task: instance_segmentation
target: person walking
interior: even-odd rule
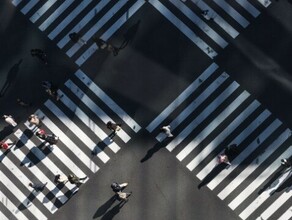
[[[48,64],[47,57],[46,53],[42,50],[40,49],[31,49],[31,56],[39,58],[39,59],[47,65]]]
[[[283,166],[288,168],[292,166],[292,157],[288,158],[281,159],[281,165],[283,165]]]
[[[38,127],[40,127],[42,125],[42,121],[41,120],[37,115],[31,114],[28,118],[29,123]]]
[[[14,119],[11,115],[3,115],[3,117],[7,123],[14,127],[18,126],[17,125],[17,124]]]
[[[58,175],[55,176],[55,178],[54,182],[59,183],[65,184],[69,181],[67,177],[68,176],[58,174]]]
[[[82,182],[79,180],[84,180],[88,177],[86,176],[82,178],[77,177],[75,174],[69,174],[68,177],[68,181],[72,184],[74,184],[78,187],[80,187],[83,182]]]
[[[6,141],[1,141],[0,144],[0,149],[5,149],[6,151],[9,147],[10,146],[15,144],[17,142],[10,143],[4,142]]]
[[[79,34],[75,32],[71,33],[70,32],[69,36],[71,40],[75,43],[86,44],[87,42],[81,38],[80,34]]]
[[[108,121],[107,124],[106,123],[108,129],[112,131],[112,133],[108,136],[111,138],[113,138],[120,129],[121,131],[121,124],[117,124],[110,121]]]
[[[108,43],[100,38],[94,37],[93,40],[97,45],[99,49],[103,50],[106,49],[110,52],[112,52],[114,56],[117,56],[119,51],[119,48],[116,47]]]
[[[41,183],[33,184],[35,183],[29,183],[29,185],[32,189],[33,187],[33,191],[34,190],[37,192],[42,191],[45,187],[47,185],[47,181],[45,184]]]
[[[45,91],[57,101],[64,95],[60,96],[59,97],[58,90],[58,86],[54,85],[52,82],[48,81],[44,81],[40,84],[46,89]]]
[[[170,128],[172,127],[169,125],[165,126],[164,126],[160,128],[160,131],[166,134],[167,137],[173,137],[173,133],[172,135]]]
[[[231,166],[231,164],[229,160],[227,155],[225,154],[220,154],[218,157],[218,162],[219,164],[224,163],[230,166]]]
[[[129,183],[124,183],[120,184],[116,182],[113,182],[111,185],[112,190],[116,193],[119,192],[120,192],[126,188],[128,184]]]

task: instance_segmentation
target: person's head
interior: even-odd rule
[[[34,185],[31,183],[27,184],[31,187]]]

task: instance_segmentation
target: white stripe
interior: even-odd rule
[[[68,80],[65,84],[70,90],[75,95],[93,112],[102,120],[105,124],[110,121],[114,122],[114,120],[107,115],[103,110],[99,108],[97,104],[93,101],[77,86],[70,80]],[[122,129],[116,134],[126,143],[130,140],[130,136]],[[101,139],[107,139],[107,135],[96,125],[96,129],[100,129],[95,131],[96,134],[101,134]],[[115,149],[111,149],[115,152],[116,152],[120,149],[118,146],[114,146]],[[109,144],[112,142],[108,142],[108,140],[104,143]],[[75,110],[72,106],[72,111],[76,111]],[[90,124],[87,122],[87,123],[83,122],[86,124]]]
[[[110,141],[110,140],[107,135],[103,132],[103,130],[99,128],[100,127],[86,115],[78,106],[74,103],[61,91],[60,91],[59,95],[63,95],[62,99],[61,100],[80,120],[96,134],[112,151],[116,153],[121,148],[115,143]]]
[[[39,163],[44,163],[42,164],[48,168],[52,173],[57,175],[58,174],[65,175],[45,154],[39,149],[36,146],[32,141],[28,139],[28,138],[22,131],[18,129],[14,134],[30,151],[32,153],[39,159]],[[70,190],[74,189],[75,188],[71,185],[68,185],[67,183],[66,187]],[[30,160],[26,160],[27,163]]]
[[[110,159],[102,150],[98,148],[97,144],[86,135],[79,127],[62,112],[51,100],[48,100],[44,105],[55,115],[59,118],[59,120],[79,138],[91,151],[96,150],[97,154],[98,157],[105,163]]]
[[[0,170],[1,181],[7,188],[22,204],[28,210],[39,220],[44,220],[48,218],[32,203],[31,203],[27,196],[22,193],[4,174],[4,173]],[[28,206],[27,203],[29,202],[30,202]]]
[[[31,189],[28,185],[31,181],[23,174],[13,162],[12,163],[8,157],[6,157],[2,160],[2,164],[4,164],[10,171],[24,186],[28,191],[31,191]],[[48,200],[45,195],[41,192],[40,192],[35,195],[38,200],[52,213],[54,213],[57,211],[57,207],[51,202],[53,201]],[[43,183],[45,183],[44,181]]]
[[[49,0],[36,12],[35,13],[35,14],[30,17],[31,22],[34,23],[48,10],[50,9],[50,7],[58,0]]]
[[[249,22],[242,16],[233,8],[225,1],[223,0],[213,0],[217,5],[221,7],[224,11],[236,21],[243,27],[246,28],[249,24]]]
[[[256,149],[259,144],[258,145],[258,141],[259,139],[261,143],[273,133],[282,123],[277,119],[265,129],[249,146],[245,148],[245,150],[238,155],[232,162],[231,168],[223,170],[213,179],[212,180],[207,186],[212,190],[225,178],[247,157]],[[235,142],[233,143],[238,143],[236,142]]]
[[[55,20],[56,19],[73,3],[73,0],[67,0],[61,4],[45,21],[39,26],[39,29],[42,31],[46,30]]]
[[[223,200],[224,199],[235,189],[257,169],[272,153],[284,143],[290,135],[291,130],[287,129],[271,144],[270,144],[268,148],[266,148],[264,152],[260,155],[253,161],[232,181],[218,194],[218,197]]]
[[[40,1],[38,0],[32,0],[28,2],[21,10],[21,12],[25,15]]]
[[[235,143],[238,145],[255,130],[262,122],[266,120],[271,113],[267,110],[266,110],[260,114],[253,122],[242,131],[241,132],[234,140],[230,142],[230,144],[234,144]],[[197,177],[201,180],[205,178],[212,170],[214,167],[218,165],[217,160],[217,158],[213,160],[207,165],[205,166],[204,167],[198,174]]]
[[[99,19],[97,23],[93,25],[91,29],[87,31],[85,35],[81,37],[86,41],[87,41],[98,31],[111,19],[113,15],[119,11],[127,2],[127,0],[120,0],[101,18]],[[73,45],[66,53],[69,57],[71,57],[83,46],[77,43]]]
[[[259,2],[265,7],[268,7],[272,2],[269,0],[256,0]]]
[[[230,86],[223,91],[215,100],[213,100],[211,104],[210,104],[186,127],[185,128],[179,135],[174,138],[174,140],[169,143],[166,147],[169,151],[171,151],[185,139],[197,126],[209,116],[211,115],[213,111],[219,107],[219,105],[225,101],[239,86],[236,82],[233,82],[233,83],[229,85]]]
[[[127,22],[132,15],[146,2],[143,0],[138,0],[132,7],[128,9],[128,11],[123,14],[106,32],[104,32],[100,38],[106,41],[126,22]],[[99,49],[98,48],[96,44],[94,43],[74,62],[79,66],[81,66],[88,58],[92,56],[95,51]]]
[[[69,23],[77,16],[78,16],[81,11],[87,6],[91,3],[92,0],[83,0],[66,18],[60,23],[58,25],[48,36],[52,41],[64,28],[66,28]],[[69,35],[68,38],[69,40]]]
[[[181,161],[191,152],[211,133],[213,131],[234,111],[248,98],[250,94],[245,91],[239,96],[222,112],[203,130],[181,151],[180,152],[176,157]]]
[[[292,205],[286,212],[282,214],[278,220],[287,220],[292,219]]]
[[[42,121],[45,126],[47,127],[56,134],[68,149],[72,151],[72,153],[76,155],[76,157],[80,159],[94,174],[96,172],[100,169],[71,141],[71,139],[66,136],[41,110],[37,110],[35,114],[39,116],[40,118],[45,117]],[[78,176],[85,176],[85,175],[82,170],[81,170],[63,153],[60,149],[56,147],[53,152],[57,155],[64,164],[71,170],[73,170],[73,173],[77,175]]]
[[[249,12],[252,16],[256,18],[260,13],[255,7],[246,0],[237,0],[235,1],[239,4]]]
[[[194,13],[184,4],[180,1],[175,0],[171,0],[169,1],[173,4],[183,13],[206,34],[222,48],[225,48],[228,44],[224,39],[211,28],[199,17]]]
[[[86,26],[88,22],[96,16],[96,14],[100,12],[110,1],[111,0],[103,0],[99,2],[86,16],[76,25],[74,27],[63,39],[59,41],[57,45],[58,45],[59,48],[63,48],[70,40],[69,33],[76,32],[78,33],[82,28]]]
[[[160,2],[156,0],[149,0],[148,2],[151,4],[163,15],[174,25],[183,33],[184,33],[186,37],[187,37],[194,43],[207,55],[212,59],[216,56],[217,56],[217,53],[207,44],[198,36],[187,26],[180,20],[169,10]]]
[[[0,191],[0,200],[3,205],[18,219],[21,220],[28,220],[28,218],[8,199],[10,198],[8,198],[3,194],[1,190]],[[0,180],[2,183],[1,179],[2,180],[2,176],[0,175],[1,178]]]
[[[257,109],[260,105],[259,101],[255,101],[252,103],[234,119],[219,135],[202,150],[200,152],[187,166],[187,168],[191,171],[209,155],[215,148],[216,147],[220,145],[223,140],[243,122],[245,121],[247,117]]]
[[[262,184],[269,176],[279,168],[281,159],[291,156],[291,149],[288,148],[283,154],[279,157],[268,167],[247,187],[229,204],[229,208],[233,209],[235,208],[240,204]],[[270,185],[272,186],[267,189],[261,194],[246,208],[241,212],[239,216],[243,219],[247,218],[265,201],[266,201],[277,188],[290,177],[292,173],[292,169],[285,172]],[[263,214],[268,216],[274,213],[279,207],[278,205],[282,205],[286,200],[290,198],[292,191],[289,193],[285,193],[281,195],[287,195],[289,197],[283,196],[287,199],[279,199],[277,204],[274,203],[274,207],[268,207],[272,209],[263,213]],[[268,219],[265,216],[264,219]]]
[[[108,95],[104,92],[88,77],[79,69],[75,74],[76,77],[80,80],[97,96],[113,111],[127,124],[132,128],[132,130],[136,132],[137,133],[141,128],[130,116],[113,101]]]
[[[23,0],[13,0],[12,3],[15,7],[16,6]]]
[[[229,76],[228,74],[224,73],[223,73],[215,80],[194,100],[169,124],[171,126],[171,130],[173,130],[183,122],[189,115],[207,99],[211,94],[215,92],[218,88]],[[157,140],[161,142],[163,140],[168,136],[166,134],[161,132],[156,137]]]
[[[203,1],[192,0],[192,2],[198,6],[201,10],[209,10],[209,14],[210,12],[212,19],[213,17],[213,21],[217,24],[228,34],[233,38],[236,38],[239,34],[240,33],[236,30],[230,25],[218,14]]]
[[[0,219],[3,220],[10,220],[3,214],[0,210]]]
[[[213,74],[218,67],[218,65],[214,63],[212,63],[202,74],[185,89],[178,97],[161,112],[146,128],[149,132],[151,132],[176,109],[179,105],[187,99],[197,88]]]
[[[64,204],[68,199],[63,193],[63,192],[58,189],[51,181],[46,175],[44,175],[42,171],[36,166],[30,166],[28,170],[32,171],[31,172],[36,178],[41,179],[41,182],[48,182],[48,184],[46,186],[50,191],[52,193]],[[22,162],[27,161],[28,163],[32,163],[28,157],[18,148],[17,147],[13,147],[11,150],[16,157]]]

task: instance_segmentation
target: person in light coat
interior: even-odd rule
[[[3,115],[3,117],[7,123],[14,127],[18,126],[17,125],[17,124],[11,115]]]

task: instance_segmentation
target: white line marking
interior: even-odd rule
[[[277,220],[287,220],[292,219],[292,205],[286,212],[282,214],[280,218]]]
[[[256,18],[260,13],[255,7],[246,0],[237,0],[235,1],[239,4],[245,9],[254,17]]]
[[[32,0],[28,2],[21,10],[21,12],[25,15],[40,1],[38,0]]]
[[[50,9],[50,7],[58,0],[49,0],[36,12],[35,13],[35,14],[30,17],[31,22],[34,23],[48,10]]]

